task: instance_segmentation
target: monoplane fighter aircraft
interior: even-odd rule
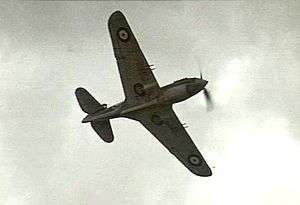
[[[209,101],[209,95],[205,88],[208,81],[201,78],[185,78],[163,87],[160,87],[152,72],[151,68],[144,56],[132,31],[124,16],[120,11],[116,11],[110,17],[108,21],[108,25],[115,57],[117,62],[120,75],[125,95],[125,100],[108,108],[106,104],[101,104],[83,88],[77,88],[75,93],[80,106],[84,112],[88,114],[82,121],[84,123],[90,123],[95,132],[106,142],[112,142],[114,138],[110,122],[110,119],[121,117],[137,120],[157,138],[159,142],[165,146],[175,157],[193,173],[199,176],[212,176],[211,170],[176,115],[172,108],[172,104],[184,101],[202,90]]]

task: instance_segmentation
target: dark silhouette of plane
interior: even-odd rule
[[[101,104],[83,88],[77,88],[75,93],[80,106],[84,112],[88,114],[82,121],[84,123],[90,123],[95,132],[106,142],[111,143],[114,138],[110,122],[109,120],[114,118],[123,117],[139,121],[148,130],[185,166],[193,173],[199,176],[212,176],[211,170],[176,115],[172,108],[173,104],[183,101],[198,93],[203,90],[207,100],[210,101],[210,96],[205,87],[208,82],[202,78],[183,78],[163,87],[160,87],[152,72],[151,66],[147,62],[130,27],[125,17],[120,11],[116,11],[110,17],[108,21],[108,25],[115,57],[117,61],[119,71],[125,95],[125,100],[108,108],[106,104]]]

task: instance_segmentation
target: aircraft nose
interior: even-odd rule
[[[187,90],[189,94],[193,95],[199,92],[203,89],[207,82],[207,81],[204,80],[204,82],[202,79],[198,79],[197,81],[188,85],[187,86]]]
[[[204,88],[208,82],[207,80],[201,79],[201,83],[203,86]]]
[[[208,81],[203,79],[198,79],[196,82],[196,83],[199,87],[201,91],[206,85],[207,85]]]

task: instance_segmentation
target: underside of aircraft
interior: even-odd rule
[[[205,87],[208,81],[201,78],[184,78],[166,86],[160,87],[152,72],[151,65],[149,65],[141,50],[135,37],[125,17],[120,11],[116,11],[110,17],[108,21],[108,26],[112,42],[114,54],[117,61],[119,71],[125,96],[124,101],[109,107],[105,104],[100,104],[88,91],[83,88],[77,88],[75,92],[78,101],[81,108],[87,115],[82,121],[84,123],[90,123],[95,132],[106,142],[109,143],[113,141],[114,137],[110,122],[110,119],[121,117],[132,119],[138,121],[171,153],[187,168],[193,173],[199,176],[211,176],[212,172],[201,154],[173,110],[172,105],[187,99],[203,90],[207,100],[210,101],[210,96]]]

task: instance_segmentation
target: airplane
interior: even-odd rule
[[[75,94],[81,109],[88,114],[82,121],[82,123],[90,123],[95,132],[106,142],[109,143],[113,141],[114,137],[110,122],[110,119],[123,117],[139,121],[150,133],[156,137],[158,141],[188,169],[196,175],[206,177],[212,175],[212,171],[199,151],[173,110],[172,105],[187,99],[203,90],[207,100],[210,101],[210,96],[205,87],[209,81],[202,79],[202,73],[200,78],[186,78],[178,80],[166,86],[160,87],[152,72],[153,65],[149,65],[139,46],[137,41],[124,15],[120,11],[116,11],[109,16],[108,25],[114,53],[117,63],[125,96],[125,100],[110,107],[105,104],[101,104],[85,89],[81,87],[76,89]]]

